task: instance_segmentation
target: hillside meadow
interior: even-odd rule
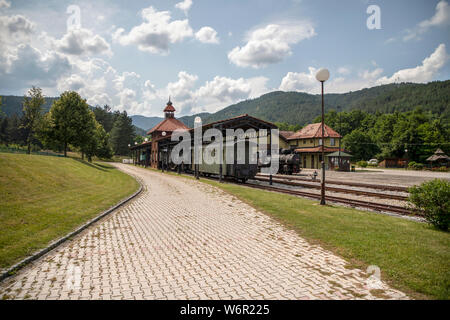
[[[0,153],[0,269],[6,268],[44,247],[54,240],[65,235],[74,230],[79,226],[138,190],[139,184],[135,179],[121,172],[109,164],[96,162],[88,163],[75,158],[68,158],[48,156]]]

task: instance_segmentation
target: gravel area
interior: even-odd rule
[[[342,181],[375,184],[397,186],[403,186],[407,187],[419,184],[436,178],[450,180],[450,173],[446,172],[417,171],[397,169],[365,169],[364,171],[358,170],[355,172],[346,172],[326,171],[326,179]],[[315,170],[311,169],[304,169],[297,175],[299,176],[310,177]],[[317,170],[319,177],[320,179],[321,171]]]

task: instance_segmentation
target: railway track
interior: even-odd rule
[[[374,211],[381,212],[393,213],[401,215],[409,216],[413,215],[411,211],[403,207],[386,204],[376,203],[365,201],[345,198],[333,196],[326,196],[325,199],[330,202],[344,204],[349,206],[354,207],[369,209]],[[266,186],[249,183],[240,183],[233,180],[228,179],[224,179],[224,181],[237,184],[248,187],[258,189],[275,192],[293,195],[303,197],[314,199],[320,199],[320,194],[313,193],[289,189],[281,188],[270,186]],[[202,179],[219,180],[218,177],[209,176],[209,177],[202,176]],[[194,174],[182,173],[186,175],[192,176]]]
[[[373,189],[392,191],[404,192],[408,192],[408,187],[397,186],[381,185],[362,183],[345,181],[329,180],[327,178],[326,182],[330,184],[339,185],[343,185],[357,187]],[[273,178],[287,180],[295,180],[304,181],[312,183],[316,183],[320,184],[320,180],[314,180],[297,176],[275,175],[274,174]],[[268,175],[257,174],[257,177],[268,177]]]
[[[391,194],[358,190],[341,188],[335,187],[326,186],[326,191],[330,191],[335,192],[352,194],[359,195],[374,197],[388,199],[393,199],[398,200],[405,201],[409,198],[407,196]],[[271,182],[288,185],[304,187],[306,188],[321,189],[321,186],[318,184],[304,183],[292,181],[288,178],[281,178],[278,176],[274,177]],[[262,177],[258,175],[254,179],[258,181],[269,182],[270,178]],[[333,182],[326,181],[331,184]]]
[[[403,207],[385,204],[375,203],[366,201],[344,198],[333,196],[325,196],[326,201],[345,204],[354,207],[366,208],[378,211],[400,214],[401,215],[411,215],[411,211]],[[287,189],[275,187],[258,185],[248,183],[244,185],[249,187],[254,188],[288,194],[316,199],[320,199],[322,195],[318,194],[301,191]]]

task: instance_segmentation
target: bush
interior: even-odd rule
[[[434,180],[422,183],[420,186],[415,186],[409,189],[410,194],[409,196],[409,200],[414,206],[413,210],[422,212],[427,222],[442,230],[448,230],[449,225],[450,207],[450,182],[440,179],[434,179]]]
[[[408,163],[408,167],[409,169],[418,170],[422,170],[424,167],[424,165],[420,163],[414,162],[416,161],[412,161]]]
[[[366,168],[368,165],[367,161],[366,161],[363,160],[359,161],[356,163],[358,166],[362,168]]]

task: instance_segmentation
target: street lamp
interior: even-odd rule
[[[341,126],[341,106],[337,106],[337,110],[339,115],[339,135],[343,134],[342,133]],[[341,138],[339,138],[339,156],[338,160],[339,172],[341,169],[341,165],[342,161],[341,160]]]
[[[194,160],[195,178],[199,180],[199,157],[200,159],[199,145],[201,142],[201,134],[202,134],[201,130],[202,124],[202,120],[201,118],[197,116],[194,121]]]
[[[328,70],[324,68],[321,68],[316,74],[316,78],[321,84],[322,106],[322,115],[321,119],[322,133],[321,132],[322,140],[322,170],[321,193],[321,199],[320,203],[321,205],[325,205],[326,204],[325,199],[325,160],[324,155],[325,157],[324,147],[325,143],[324,138],[324,82],[328,80],[330,75]]]

